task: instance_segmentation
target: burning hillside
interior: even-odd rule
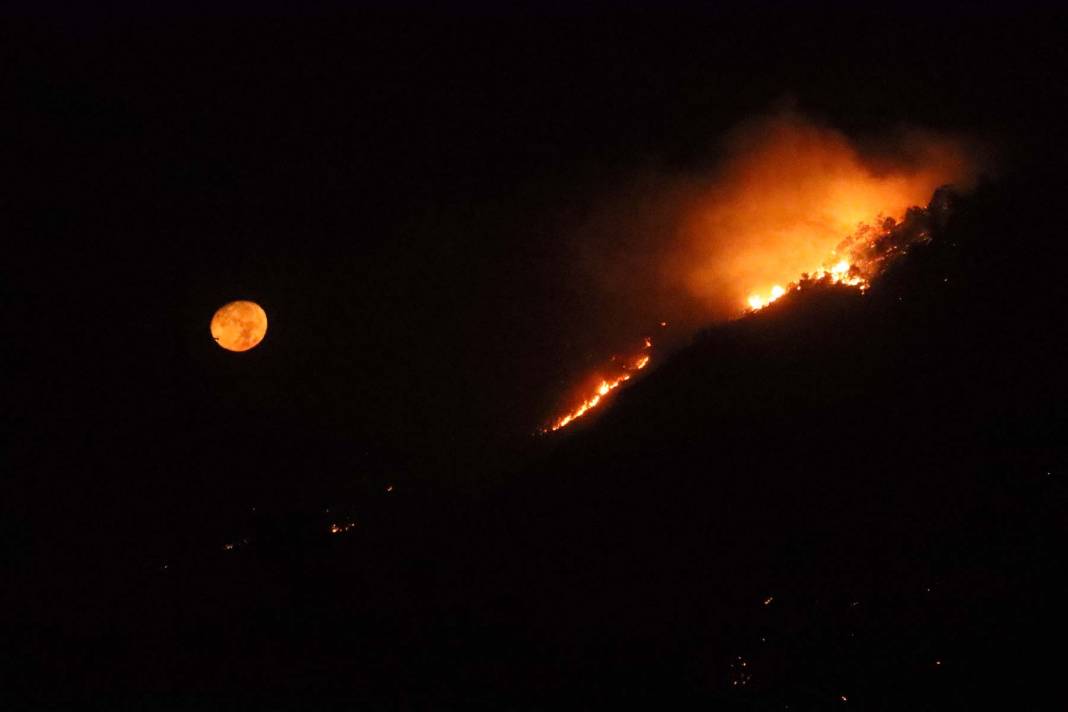
[[[878,273],[881,263],[902,246],[899,239],[887,237],[914,206],[924,206],[939,187],[950,184],[967,190],[976,169],[974,155],[959,141],[913,132],[861,147],[842,134],[790,115],[752,124],[737,132],[727,147],[727,159],[714,180],[696,185],[680,208],[679,226],[669,241],[660,275],[683,285],[702,309],[693,316],[697,321],[733,319],[742,304],[756,309],[785,292],[789,283],[819,278],[860,287]]]
[[[937,216],[942,216],[949,210],[952,192],[947,186],[936,190],[928,208],[910,207],[901,218],[877,216],[873,224],[861,223],[856,230],[838,243],[823,266],[800,274],[785,286],[775,283],[768,291],[751,293],[746,301],[745,314],[759,311],[791,292],[833,285],[854,287],[860,292],[866,291],[883,270],[897,258],[905,254],[910,246],[928,241],[930,237],[930,222]],[[616,372],[608,377],[598,376],[599,380],[592,393],[571,410],[557,417],[545,431],[554,431],[566,426],[602,403],[609,394],[647,366],[650,360],[651,339],[646,338],[642,350],[624,359],[615,358]]]
[[[800,275],[799,279],[783,287],[776,283],[766,295],[751,294],[747,301],[750,311],[758,311],[791,291],[829,284],[852,286],[863,292],[892,261],[901,256],[913,245],[930,240],[930,222],[933,213],[943,214],[949,209],[951,190],[946,186],[935,192],[930,205],[927,209],[911,207],[902,220],[884,216],[877,220],[875,225],[863,224],[836,247],[832,255],[833,263]]]
[[[928,239],[930,212],[921,208],[935,192],[934,208],[945,209],[939,186],[953,185],[967,191],[983,162],[981,152],[965,141],[920,131],[900,131],[889,139],[854,142],[843,134],[789,113],[750,122],[731,133],[721,149],[717,168],[701,176],[646,175],[595,213],[582,228],[575,260],[589,272],[586,304],[593,310],[609,307],[626,316],[635,332],[665,314],[684,329],[697,328],[762,309],[791,292],[822,285],[847,285],[864,292],[888,263],[914,243]],[[586,380],[575,399],[545,430],[559,430],[603,403],[607,396],[650,362],[648,344]]]

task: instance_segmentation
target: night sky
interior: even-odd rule
[[[0,685],[16,710],[83,701],[176,710],[251,699],[269,710],[332,702],[374,709],[606,708],[629,704],[736,709],[972,709],[993,698],[1045,710],[1041,688],[1057,678],[1041,648],[1059,638],[1065,536],[1063,195],[1065,19],[1048,7],[896,7],[860,14],[840,6],[493,9],[464,5],[391,11],[382,5],[331,11],[25,9],[2,20],[4,180],[0,196],[7,354],[0,534]],[[662,265],[679,255],[665,240],[703,181],[719,192],[738,145],[781,119],[884,159],[918,131],[953,143],[969,161],[968,184],[922,215],[930,235],[865,290],[814,287],[748,317],[702,306]],[[612,355],[629,353],[653,335],[651,366],[573,430],[539,433]],[[265,341],[245,354],[220,350],[207,329],[214,310],[235,298],[258,301],[270,319]]]

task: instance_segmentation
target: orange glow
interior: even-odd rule
[[[856,287],[862,291],[867,289],[869,285],[868,279],[860,275],[858,271],[853,268],[847,260],[840,260],[828,269],[818,269],[804,274],[801,279],[807,282],[820,283],[839,284]],[[750,311],[759,311],[780,298],[786,294],[788,290],[778,285],[774,285],[768,295],[753,294],[748,297],[747,302]],[[798,283],[791,283],[790,290],[799,290],[803,287]]]
[[[905,254],[912,245],[930,240],[924,212],[918,208],[911,211],[903,222],[891,217],[882,217],[875,226],[864,224],[860,225],[855,232],[841,240],[833,252],[847,255],[833,257],[821,267],[800,274],[797,280],[784,289],[775,284],[766,295],[759,292],[748,295],[748,312],[761,310],[791,291],[799,291],[807,287],[817,285],[841,285],[855,287],[862,292],[868,289],[872,281],[895,259]]]
[[[557,417],[549,427],[541,432],[555,431],[568,425],[602,403],[604,399],[608,394],[633,377],[635,373],[645,368],[650,361],[649,351],[652,346],[652,339],[647,337],[644,341],[641,350],[623,361],[621,367],[622,372],[610,378],[601,378],[591,394],[587,397],[577,406],[563,415]]]
[[[682,282],[704,307],[704,316],[722,319],[736,317],[740,308],[760,309],[779,298],[805,274],[813,277],[831,274],[833,282],[860,285],[873,276],[864,261],[841,243],[863,230],[865,225],[880,226],[887,217],[900,223],[911,206],[925,206],[937,188],[948,183],[966,189],[976,171],[975,158],[957,141],[914,133],[883,143],[884,154],[863,153],[841,133],[789,114],[751,123],[733,135],[727,146],[727,158],[715,178],[694,188],[689,198],[675,209],[682,211],[676,246],[669,249],[661,275]]]
[[[356,527],[356,522],[350,522],[331,523],[329,527],[329,532],[332,534],[339,534],[349,532]]]

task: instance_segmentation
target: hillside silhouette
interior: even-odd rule
[[[39,603],[9,629],[7,693],[26,700],[60,680],[63,694],[186,708],[258,689],[264,709],[306,707],[314,701],[443,709],[713,705],[722,709],[826,709],[839,704],[869,709],[967,709],[979,702],[1005,702],[1049,682],[1058,662],[1042,652],[1057,636],[1068,503],[1064,452],[1063,281],[1055,184],[1032,172],[1025,181],[1003,179],[956,198],[947,219],[934,221],[930,243],[915,246],[866,292],[826,285],[792,293],[763,311],[706,330],[616,394],[610,404],[567,430],[519,445],[512,466],[479,478],[480,490],[448,492],[390,486],[385,473],[348,497],[345,511],[260,512],[228,524],[234,549],[188,547],[151,562],[107,554],[86,566],[137,571],[67,615]],[[331,536],[329,523],[352,520],[355,529]],[[349,456],[318,448],[327,461]]]
[[[524,475],[502,511],[521,548],[507,551],[499,566],[513,570],[540,630],[559,631],[562,648],[584,639],[599,653],[575,648],[575,669],[601,661],[593,680],[633,680],[634,689],[693,693],[738,688],[737,655],[747,661],[744,705],[822,708],[841,694],[870,707],[947,709],[1001,689],[998,680],[1039,681],[1045,664],[1037,655],[1055,625],[1049,597],[1061,574],[1057,552],[1064,543],[1063,424],[1057,414],[1064,390],[1059,261],[1048,247],[1042,192],[1012,183],[986,187],[957,203],[949,220],[933,226],[931,243],[915,246],[864,294],[840,286],[793,293],[762,312],[708,330],[619,397],[594,423],[562,438],[554,452]]]

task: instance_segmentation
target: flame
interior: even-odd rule
[[[790,290],[802,290],[802,282],[819,282],[854,286],[863,291],[867,289],[869,285],[868,279],[860,275],[847,260],[841,260],[828,269],[824,268],[804,273],[801,278],[801,282],[791,283],[789,290],[779,285],[774,285],[766,297],[757,293],[749,295],[747,302],[750,311],[759,311],[782,297]]]
[[[847,251],[849,258],[837,257],[833,264],[802,273],[799,279],[785,288],[775,284],[766,295],[755,290],[746,300],[749,312],[759,311],[791,291],[799,291],[808,286],[819,284],[841,285],[855,287],[862,292],[869,288],[872,280],[894,259],[904,254],[912,244],[931,239],[922,218],[924,211],[914,207],[903,222],[893,218],[881,217],[877,227],[862,223],[855,232],[844,239],[834,251]]]
[[[755,311],[763,308],[783,296],[787,291],[779,285],[774,285],[766,298],[758,294],[750,295],[747,301],[751,309]]]
[[[611,378],[601,378],[593,393],[584,400],[576,407],[555,419],[549,427],[545,428],[542,432],[556,431],[568,425],[602,403],[607,395],[624,383],[632,378],[635,373],[645,368],[649,364],[651,356],[649,352],[652,347],[652,338],[646,337],[639,352],[624,360],[622,366],[623,372]]]

